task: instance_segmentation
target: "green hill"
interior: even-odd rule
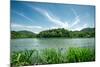
[[[55,29],[47,30],[43,31],[38,34],[38,37],[47,37],[45,38],[52,37],[69,37],[69,31],[63,28],[57,28],[59,29]]]
[[[32,32],[28,31],[24,31],[26,30],[22,31],[11,31],[11,38],[31,38],[36,37],[36,34]]]
[[[85,28],[80,31],[87,32],[95,32],[95,28]]]
[[[60,37],[73,38],[86,38],[95,37],[95,28],[85,28],[80,31],[70,31],[66,29],[62,28],[60,28],[56,29],[46,30],[41,32],[36,36],[45,38],[56,37]]]
[[[86,38],[95,37],[95,28],[85,28],[79,31],[72,31],[70,34],[70,36],[73,38],[74,37],[78,38],[76,37],[82,37]]]

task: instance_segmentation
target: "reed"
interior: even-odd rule
[[[63,51],[60,49],[51,48],[47,48],[45,49],[41,49],[43,50],[39,51],[35,49],[31,50],[27,50],[18,52],[15,52],[11,53],[11,65],[12,67],[21,66],[33,65],[48,64],[52,64],[67,63],[82,62],[95,61],[95,50],[94,50],[90,48],[70,48],[67,50],[66,48],[65,51]]]

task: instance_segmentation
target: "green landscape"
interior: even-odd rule
[[[53,64],[62,63],[81,62],[95,61],[95,49],[91,48],[87,48],[75,47],[77,48],[73,47],[71,47],[67,49],[65,48],[66,49],[62,48],[47,48],[39,50],[36,49],[28,50],[13,52],[11,54],[11,65],[12,67],[19,66],[35,65],[46,64]],[[13,39],[28,38],[94,38],[95,36],[95,28],[87,28],[83,29],[80,31],[69,31],[63,28],[58,28],[60,29],[54,29],[50,30],[42,31],[38,34],[33,33],[28,31],[11,31],[11,38]]]
[[[69,4],[55,3],[37,2],[30,2],[15,0],[11,0],[11,16],[10,14],[11,21],[11,25],[10,38],[11,38],[10,43],[11,48],[10,53],[10,63],[11,67],[18,67],[23,66],[38,65],[54,64],[69,63],[87,62],[91,62],[95,61],[95,6],[93,5],[87,5]]]
[[[62,28],[58,28],[60,29],[54,29],[42,31],[38,34],[32,33],[34,32],[26,31],[11,31],[11,37],[12,39],[19,38],[51,38],[58,37],[71,38],[88,38],[95,37],[95,28],[85,28],[79,31],[70,31],[66,29]]]

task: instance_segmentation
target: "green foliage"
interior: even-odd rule
[[[67,50],[66,48],[63,52],[62,49],[59,49],[49,48],[47,49],[43,49],[39,51],[34,49],[35,50],[28,50],[17,52],[13,52],[11,55],[11,66],[14,67],[28,65],[32,65],[47,64],[53,64],[62,63],[77,62],[81,62],[94,61],[95,59],[95,50],[94,50],[90,48],[70,48]]]

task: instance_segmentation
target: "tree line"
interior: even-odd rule
[[[85,28],[79,31],[70,31],[66,29],[62,28],[57,28],[59,29],[54,29],[42,31],[38,34],[32,33],[34,32],[26,31],[11,31],[11,38],[52,38],[56,37],[57,39],[57,37],[70,38],[86,38],[95,37],[95,28]]]

